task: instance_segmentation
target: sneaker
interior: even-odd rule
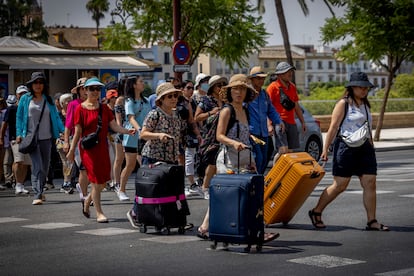
[[[69,189],[70,191],[71,185],[70,187],[70,182],[64,182],[60,190],[60,192],[68,193]]]
[[[136,215],[135,217],[132,213],[132,210],[129,210],[126,215],[127,215],[127,217],[132,227],[138,229],[140,228],[140,224],[137,222]]]
[[[209,200],[209,191],[210,190],[207,189],[203,190],[204,198],[204,199]]]
[[[0,190],[6,190],[7,187],[4,185],[0,184]]]
[[[32,205],[41,205],[43,203],[42,199],[35,199],[34,201],[33,199]]]
[[[15,193],[16,195],[23,194],[28,194],[29,192],[29,191],[25,189],[23,184],[16,184],[15,189]]]
[[[46,198],[44,194],[42,194],[41,197],[41,199],[43,202],[46,201]]]
[[[128,201],[130,200],[128,196],[127,196],[125,192],[123,192],[119,191],[118,193],[118,197],[120,201]]]
[[[74,188],[70,186],[65,192],[65,193],[69,194],[73,194],[74,192]]]
[[[51,190],[55,188],[54,184],[52,183],[46,183],[44,189],[47,190]]]
[[[194,183],[190,187],[186,188],[185,193],[186,197],[200,197],[204,198],[204,194],[202,190],[198,185]]]
[[[114,187],[114,191],[117,193],[121,192],[120,191],[120,184],[118,183],[116,183]]]

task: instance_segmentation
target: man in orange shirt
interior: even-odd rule
[[[275,133],[276,131],[276,148],[278,148],[278,153],[275,155],[274,164],[281,154],[291,152],[300,146],[299,141],[299,135],[295,121],[295,112],[301,123],[303,132],[307,131],[302,111],[298,103],[299,100],[296,87],[291,81],[295,67],[285,62],[281,62],[277,65],[276,70],[277,80],[271,83],[267,88],[267,92],[273,104],[280,116],[285,126],[284,132],[280,127],[276,126]]]

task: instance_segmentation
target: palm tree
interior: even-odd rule
[[[282,3],[282,0],[277,0],[273,1],[275,2],[276,11],[282,36],[284,42],[284,46],[287,59],[287,62],[292,65],[294,65],[291,50],[289,36],[287,28],[286,20]],[[309,15],[309,10],[307,5],[306,0],[298,0],[298,2],[305,16]],[[259,13],[265,13],[264,2],[263,0],[258,0],[258,7]],[[326,5],[334,17],[334,13],[331,7],[331,5],[330,0],[323,0]],[[315,0],[311,0],[312,2]]]
[[[97,44],[97,47],[99,51],[100,45],[99,30],[100,20],[104,18],[104,12],[107,12],[109,9],[109,4],[108,0],[89,0],[86,5],[86,9],[87,9],[89,13],[92,13],[92,18],[96,23]]]

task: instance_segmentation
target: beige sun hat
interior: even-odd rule
[[[265,78],[267,75],[261,68],[260,66],[254,66],[251,70],[249,75],[248,78],[254,78],[256,77]]]
[[[176,89],[172,83],[168,82],[164,82],[159,85],[158,86],[156,89],[156,94],[157,96],[155,100],[156,104],[158,104],[159,100],[164,96],[170,93],[177,92],[180,96],[182,93],[183,92],[179,89]]]
[[[77,89],[80,87],[83,87],[87,79],[86,77],[81,77],[83,78],[79,78],[76,83],[76,86],[75,87],[71,89],[71,93],[75,94],[77,93]]]
[[[215,75],[211,77],[208,82],[209,86],[207,93],[210,94],[213,92],[212,89],[213,88],[215,84],[223,83],[225,86],[227,83],[228,82],[226,77],[218,75]]]
[[[234,74],[230,79],[229,84],[222,89],[223,94],[222,95],[225,99],[229,99],[228,98],[227,94],[230,93],[230,89],[233,87],[240,86],[247,88],[247,92],[250,93],[250,96],[246,96],[245,102],[249,102],[254,99],[254,98],[258,93],[250,84],[250,82],[247,76],[243,74]]]

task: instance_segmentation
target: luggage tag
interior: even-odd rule
[[[177,210],[181,210],[182,209],[182,205],[180,200],[176,200]]]

